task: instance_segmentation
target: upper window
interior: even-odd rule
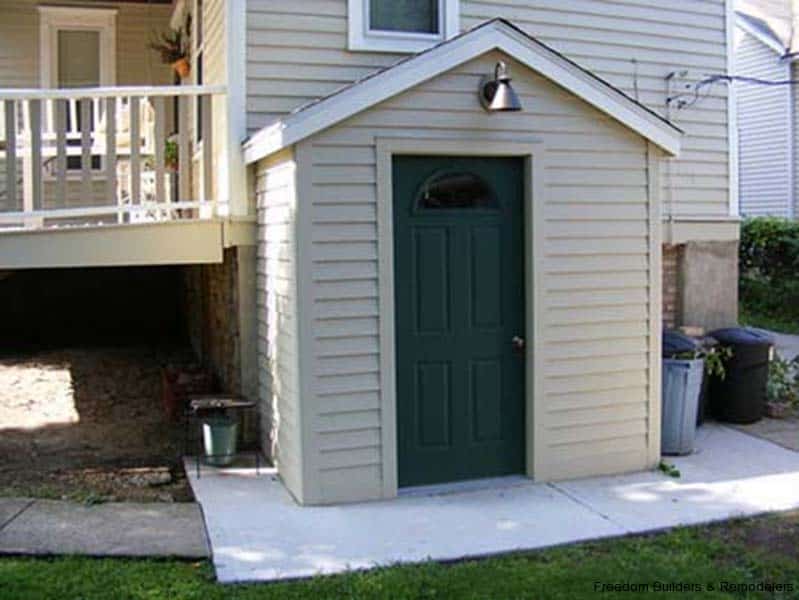
[[[364,50],[394,52],[418,52],[457,34],[459,26],[458,5],[459,0],[349,0],[349,49],[354,50]]]

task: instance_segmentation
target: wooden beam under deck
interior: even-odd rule
[[[69,267],[98,267],[148,265],[166,265],[220,263],[223,259],[223,222],[218,220],[115,225],[33,230],[19,230],[0,232],[0,270]]]

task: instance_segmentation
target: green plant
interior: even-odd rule
[[[189,46],[188,37],[182,28],[159,33],[148,46],[159,53],[164,64],[172,64],[179,60],[187,57],[189,53]]]
[[[742,225],[739,252],[740,281],[739,288],[742,311],[746,321],[759,326],[774,326],[783,331],[799,321],[799,221],[770,217],[759,217],[745,220]]]
[[[675,465],[661,461],[658,466],[658,469],[666,475],[673,478],[681,478],[681,473]]]
[[[769,374],[767,382],[766,394],[768,402],[780,404],[791,404],[795,406],[799,406],[799,355],[790,361],[783,359],[779,354],[775,354],[774,358],[769,365]]]
[[[172,140],[166,140],[164,146],[164,162],[167,167],[176,170],[179,162],[179,155],[178,146],[176,142]]]
[[[687,360],[704,359],[704,370],[707,375],[714,376],[724,379],[726,376],[725,364],[732,356],[732,349],[724,346],[716,346],[718,347],[705,348],[695,351],[678,353],[670,357],[681,360]]]

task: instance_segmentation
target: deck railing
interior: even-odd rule
[[[217,214],[213,193],[212,119],[214,98],[226,92],[222,86],[167,86],[23,90],[0,89],[0,228],[35,228],[52,226],[144,222],[180,219],[209,218]]]

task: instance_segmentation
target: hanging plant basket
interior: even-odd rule
[[[189,61],[186,57],[182,57],[172,63],[172,67],[181,79],[186,79],[189,75],[191,70]]]

